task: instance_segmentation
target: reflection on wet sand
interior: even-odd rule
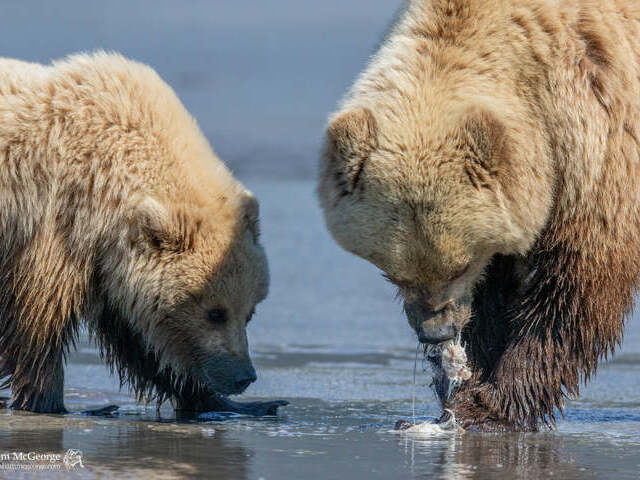
[[[156,415],[155,410],[125,405],[120,415],[112,418],[40,415],[0,410],[0,453],[16,451],[63,453],[70,449],[81,450],[84,468],[73,471],[77,478],[275,478],[307,478],[314,477],[359,480],[376,478],[509,479],[516,478],[533,479],[559,477],[565,480],[589,478],[635,478],[639,442],[637,423],[624,415],[612,415],[600,423],[600,431],[587,431],[594,424],[569,409],[573,419],[560,425],[563,432],[528,434],[481,434],[443,435],[427,437],[389,432],[394,423],[411,409],[408,401],[378,401],[370,400],[334,402],[298,398],[277,418],[258,419],[245,417],[187,422],[175,421],[170,410],[161,412],[165,417]],[[12,471],[8,478],[17,478]]]
[[[97,2],[35,0],[31,2],[3,2],[4,25],[0,33],[4,55],[43,62],[71,52],[99,48],[113,49],[154,66],[173,87],[199,122],[220,155],[260,199],[262,234],[271,266],[272,290],[248,328],[260,379],[247,392],[257,398],[286,398],[292,403],[273,420],[235,419],[226,422],[184,423],[147,414],[107,371],[93,346],[81,340],[65,371],[67,408],[78,410],[115,403],[122,407],[120,417],[109,419],[19,414],[0,409],[0,453],[15,451],[63,452],[70,448],[82,450],[84,469],[74,472],[76,478],[213,478],[236,479],[323,478],[345,480],[371,480],[377,478],[549,478],[552,472],[563,480],[578,478],[637,478],[640,443],[640,394],[636,384],[640,367],[640,321],[629,321],[623,350],[582,393],[581,413],[570,409],[559,433],[520,436],[484,435],[423,439],[403,437],[388,432],[398,419],[410,416],[414,339],[390,284],[382,280],[374,267],[341,250],[328,234],[315,195],[315,168],[327,115],[364,63],[402,0],[298,1],[159,2],[154,0]],[[421,375],[418,414],[434,417],[439,408]],[[0,478],[21,478],[16,472],[0,472]]]
[[[525,434],[479,434],[469,433],[464,435],[424,438],[403,436],[398,445],[404,449],[406,464],[414,474],[429,472],[434,478],[459,479],[533,479],[548,478],[552,475],[564,479],[580,479],[596,477],[594,472],[582,464],[568,446],[565,440],[553,433]],[[603,465],[609,461],[603,457]]]
[[[205,478],[247,478],[247,465],[254,453],[235,439],[227,438],[227,432],[207,424],[190,424],[162,423],[147,421],[128,421],[120,419],[87,419],[72,417],[41,415],[2,411],[0,415],[0,451],[5,452],[38,452],[63,453],[70,449],[81,450],[84,470],[74,472],[84,478],[105,475],[109,478],[188,478],[194,476]]]
[[[248,329],[259,378],[243,400],[284,398],[292,402],[275,419],[232,418],[223,422],[213,417],[202,423],[178,422],[168,404],[157,417],[154,409],[140,406],[105,369],[95,347],[81,338],[77,352],[70,355],[65,374],[66,407],[75,411],[116,403],[122,407],[119,416],[108,419],[71,416],[27,415],[0,410],[0,453],[17,450],[65,452],[69,448],[82,450],[85,468],[74,472],[76,478],[287,478],[291,477],[366,480],[377,478],[546,478],[559,476],[564,480],[581,478],[637,478],[640,443],[640,394],[637,388],[640,353],[640,322],[630,321],[623,354],[599,370],[598,375],[582,393],[580,401],[567,406],[566,419],[559,423],[559,432],[530,435],[491,435],[469,434],[458,437],[411,438],[388,433],[397,420],[411,416],[411,403],[414,339],[398,305],[392,304],[393,289],[364,263],[342,254],[328,237],[318,210],[311,182],[273,183],[254,182],[250,187],[262,201],[263,237],[272,258],[273,291]],[[416,411],[421,420],[439,415],[439,407],[429,387],[428,374],[418,376]],[[16,472],[0,472],[0,477],[17,478]]]

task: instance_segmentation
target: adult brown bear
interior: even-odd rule
[[[613,351],[620,341],[625,317],[629,314],[640,267],[640,108],[640,3],[634,1],[450,0],[412,0],[373,60],[330,121],[318,190],[329,228],[342,247],[375,263],[400,288],[409,320],[423,342],[439,343],[461,332],[473,370],[473,378],[454,392],[450,405],[465,428],[535,430],[542,424],[552,426],[566,396],[577,396],[581,378],[586,380],[595,372],[599,359]]]
[[[282,402],[236,404],[219,395],[240,393],[257,378],[247,349],[246,326],[257,304],[268,294],[267,260],[258,239],[258,203],[218,159],[195,123],[173,92],[152,69],[114,54],[75,55],[48,67],[0,58],[0,376],[13,391],[13,408],[41,412],[63,413],[64,359],[83,321],[97,340],[107,361],[141,398],[172,399],[179,410],[231,410],[257,414],[273,413]]]

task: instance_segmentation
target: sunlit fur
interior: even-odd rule
[[[463,336],[474,371],[473,380],[457,390],[450,404],[464,425],[490,429],[536,430],[541,423],[551,425],[566,396],[577,396],[581,377],[588,380],[601,360],[621,341],[624,318],[629,314],[640,267],[640,154],[640,9],[638,2],[619,0],[562,1],[522,0],[412,0],[375,57],[348,94],[339,111],[331,117],[320,172],[319,194],[329,228],[341,246],[377,264],[401,289],[402,295],[435,306],[449,301],[471,307],[464,321]]]
[[[236,180],[212,150],[196,124],[172,91],[151,68],[114,54],[75,55],[46,67],[0,58],[0,374],[14,393],[13,407],[43,412],[63,412],[63,363],[83,321],[96,338],[107,361],[141,398],[180,397],[186,388],[207,395],[213,392],[237,393],[233,375],[254,371],[248,354],[245,324],[256,304],[267,295],[268,273],[264,252],[258,242],[258,204],[251,194]],[[228,310],[228,322],[214,326],[206,315],[213,307]]]

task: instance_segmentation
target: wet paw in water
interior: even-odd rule
[[[119,405],[109,405],[104,407],[93,409],[82,411],[81,414],[89,416],[111,416],[115,414],[119,409]]]

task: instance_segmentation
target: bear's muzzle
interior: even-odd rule
[[[418,336],[419,341],[424,344],[438,344],[450,340],[455,339],[469,318],[470,312],[470,308],[464,305],[450,304],[439,310],[435,311],[419,302],[405,302],[404,308],[409,322],[416,332]]]

